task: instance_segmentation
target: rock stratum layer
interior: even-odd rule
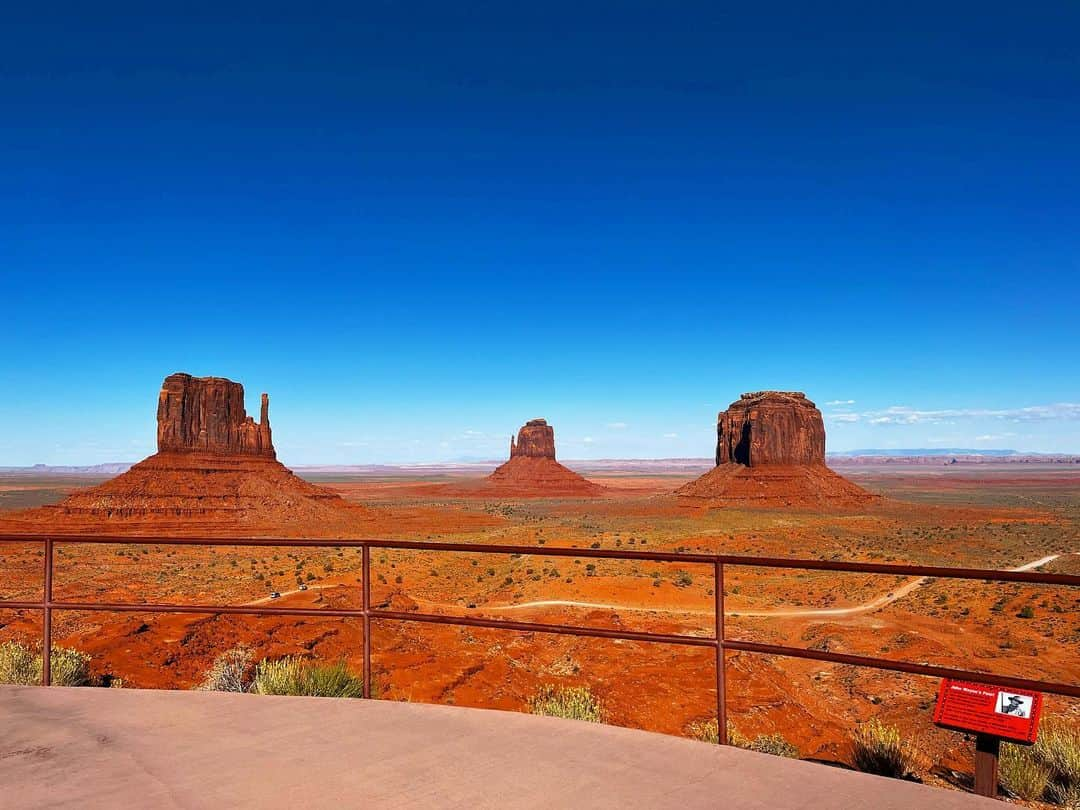
[[[556,459],[553,427],[549,426],[545,419],[539,418],[528,421],[519,431],[517,438],[511,436],[510,443],[510,458],[524,457]]]
[[[716,468],[677,490],[676,495],[735,506],[788,507],[855,506],[874,501],[876,497],[834,472],[825,465],[825,433],[822,415],[813,402],[800,392],[764,391],[744,394],[717,417]]]
[[[497,490],[499,494],[521,496],[596,495],[604,491],[604,487],[588,480],[557,462],[555,456],[554,430],[544,419],[534,419],[528,421],[510,441],[510,459],[485,479],[487,485]]]
[[[270,432],[267,395],[263,393],[261,421],[257,424],[244,410],[242,385],[221,377],[196,378],[186,374],[173,374],[165,379],[158,401],[158,452],[133,466],[130,470],[98,486],[76,492],[58,504],[5,517],[5,528],[35,530],[47,525],[50,529],[78,533],[201,534],[205,535],[270,534],[281,536],[331,536],[350,531],[370,516],[370,510],[344,500],[338,494],[301,479],[276,460]]]
[[[266,393],[262,394],[260,423],[246,414],[243,385],[223,378],[213,377],[196,378],[184,373],[176,373],[165,378],[159,395],[157,419],[157,439],[159,452],[168,453],[194,452],[275,458],[268,415],[269,399]]]
[[[822,415],[815,405],[801,392],[764,391],[744,394],[726,410],[718,414],[717,433],[716,464],[735,463],[750,467],[773,465],[799,466],[825,463],[825,433]]]

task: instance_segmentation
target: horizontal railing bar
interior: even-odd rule
[[[367,614],[373,619],[481,627],[528,632],[539,632],[589,637],[652,642],[704,647],[716,647],[716,638],[673,634],[665,634],[559,624],[537,623],[448,615],[372,610]],[[362,609],[296,608],[247,605],[231,606],[198,604],[186,605],[147,603],[88,603],[54,601],[47,603],[0,603],[0,609],[16,606],[26,606],[40,610],[46,608],[56,611],[78,611],[87,612],[215,614],[244,615],[364,618],[365,613]]]
[[[663,562],[712,564],[716,558],[714,554],[683,554],[675,552],[658,552],[562,547],[554,547],[369,539],[234,538],[216,538],[84,535],[47,535],[57,544],[104,544],[149,545],[274,547],[379,548],[405,550],[512,554],[561,557],[582,557]],[[43,542],[45,535],[0,535],[0,542]]]
[[[32,609],[41,610],[45,609],[44,603],[40,600],[35,602],[17,601],[8,601],[0,600],[0,609],[10,609],[14,610],[27,609]]]
[[[716,639],[712,637],[654,633],[554,624],[535,623],[433,614],[387,611],[373,609],[370,613],[371,618],[401,621],[476,627],[527,632],[537,632],[585,637],[639,641],[701,647],[716,648]]]
[[[1053,682],[1048,682],[923,664],[866,656],[827,652],[802,648],[727,639],[723,644],[724,649],[779,656],[814,660],[830,663],[901,672],[932,677],[975,681],[1008,688],[1024,689],[1080,698],[1080,686]]]
[[[51,602],[46,606],[53,611],[111,612],[128,613],[188,613],[211,614],[272,615],[300,616],[363,617],[362,609],[266,607],[239,605],[234,606],[195,604],[189,605],[149,603],[145,604],[129,603],[109,603]],[[40,603],[36,606],[40,609],[44,606]]]
[[[453,552],[514,554],[571,558],[576,557],[695,564],[712,564],[718,562],[728,565],[903,576],[913,576],[1052,585],[1080,586],[1080,575],[1004,570],[825,560],[699,553],[689,554],[584,548],[438,542],[373,539],[242,538],[226,538],[82,535],[38,535],[2,534],[0,542],[43,542],[47,536],[55,543],[273,547],[287,546],[339,548],[344,547]]]

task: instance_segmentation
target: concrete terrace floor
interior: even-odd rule
[[[970,795],[641,731],[504,712],[378,701],[256,696],[218,693],[25,687],[0,687],[0,804],[5,808],[303,808],[326,807],[403,808],[842,808],[968,810],[1001,806]]]

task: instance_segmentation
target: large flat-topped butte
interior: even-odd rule
[[[710,808],[858,810],[993,810],[1001,804],[966,794],[722,746],[625,728],[507,712],[386,701],[262,696],[224,693],[29,687],[0,687],[0,715],[5,719],[0,751],[0,777],[7,807],[152,808],[396,808],[609,808],[623,810]]]

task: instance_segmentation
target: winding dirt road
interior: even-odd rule
[[[922,577],[913,579],[896,589],[859,605],[841,608],[775,609],[726,611],[725,615],[736,617],[832,617],[857,615],[874,611],[886,606],[908,595],[927,584],[931,578]],[[658,612],[711,615],[713,611],[708,609],[687,609],[631,606],[616,604],[588,602],[572,600],[541,600],[511,605],[497,606],[485,606],[485,610],[496,611],[505,611],[544,607],[564,606],[639,612]],[[1064,555],[1051,554],[1008,570],[1014,572],[1022,572],[1038,568]]]

